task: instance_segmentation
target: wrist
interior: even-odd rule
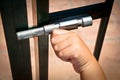
[[[84,72],[97,66],[98,66],[98,64],[95,58],[94,57],[93,55],[92,57],[90,57],[88,61],[83,65],[80,67],[79,72],[80,73]]]
[[[95,56],[90,55],[92,56],[86,57],[86,60],[84,57],[84,60],[79,58],[80,59],[76,59],[72,60],[72,63],[74,68],[77,73],[80,73],[88,69],[89,67],[89,69],[93,67],[91,66],[95,66],[97,62],[95,58],[93,57]]]

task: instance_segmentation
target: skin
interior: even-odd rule
[[[106,80],[105,76],[102,69],[99,64],[91,53],[87,46],[85,44],[78,35],[71,31],[64,30],[60,29],[56,29],[55,31],[54,29],[51,35],[51,43],[56,54],[61,60],[72,63],[74,70],[81,75],[81,79],[84,80]]]

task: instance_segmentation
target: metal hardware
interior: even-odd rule
[[[17,34],[18,40],[27,39],[28,38],[37,36],[50,34],[53,30],[54,29],[59,29],[57,28],[65,29],[69,29],[69,30],[78,28],[80,24],[82,27],[93,25],[92,24],[92,17],[90,16],[85,16],[87,17],[83,17],[79,19],[74,19],[70,20],[57,23],[46,25],[42,27],[34,29],[32,29],[24,31],[17,32]]]

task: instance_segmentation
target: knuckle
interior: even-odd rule
[[[54,50],[57,51],[58,51],[58,46],[56,45],[54,45]]]
[[[51,38],[51,42],[54,43],[55,42],[54,38]]]
[[[52,38],[51,41],[52,44],[55,45],[56,45],[56,39],[54,38]]]
[[[63,56],[63,51],[60,51],[58,55],[61,59]]]

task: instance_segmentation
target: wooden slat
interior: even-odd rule
[[[114,0],[106,0],[107,6],[106,4],[107,8],[108,15],[102,18],[101,21],[98,34],[97,38],[94,52],[94,55],[98,61],[99,59],[99,58],[102,47],[105,35],[107,28],[110,16],[113,4]]]
[[[40,80],[48,80],[48,36],[41,36],[39,39],[39,49],[40,47],[39,51],[40,49],[39,59],[40,73]]]
[[[33,79],[31,80],[39,80],[39,62],[38,49],[38,37],[36,37],[28,39],[30,40],[30,50],[31,58],[32,72],[32,77]],[[26,0],[27,4],[27,8],[28,22],[28,27],[31,28],[34,26],[37,26],[37,12],[36,8],[37,10],[36,5],[36,0]]]
[[[39,45],[39,60],[40,74],[40,80],[48,80],[48,36],[40,36],[39,39],[39,43],[38,41]],[[49,3],[48,4],[49,0],[37,0],[37,15],[38,25],[40,26],[41,24],[41,26],[46,23],[47,23],[48,19],[48,17]]]
[[[3,22],[4,30],[6,41],[8,51],[9,55],[9,57],[12,73],[13,80],[32,80],[31,66],[30,55],[29,40],[25,40],[19,41],[17,39],[16,32],[16,28],[26,27],[25,28],[28,26],[27,19],[27,18],[26,1],[24,0],[16,1],[18,0],[3,0],[0,2],[1,10],[2,20]]]

